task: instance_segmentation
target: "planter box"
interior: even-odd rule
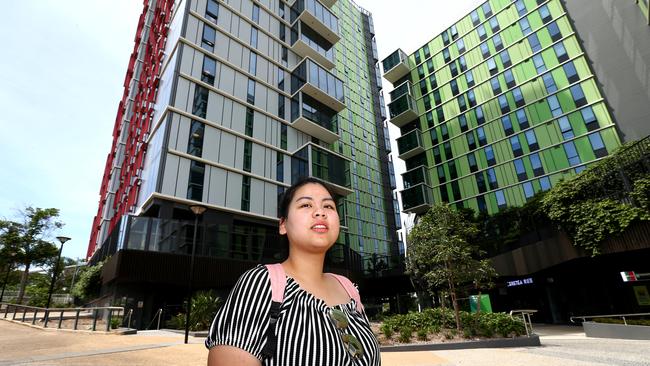
[[[380,352],[403,352],[416,351],[439,350],[477,349],[478,348],[498,348],[521,347],[530,347],[541,346],[540,340],[538,335],[532,335],[528,337],[523,336],[514,338],[502,338],[473,341],[457,342],[431,343],[406,344],[391,346],[384,346],[380,347]]]
[[[628,339],[639,340],[650,340],[650,326],[616,324],[589,322],[583,322],[583,327],[587,337],[606,338]]]

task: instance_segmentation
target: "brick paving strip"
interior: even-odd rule
[[[80,352],[69,352],[51,355],[32,356],[18,360],[0,360],[0,366],[16,365],[44,361],[51,361],[72,358],[92,356],[111,354],[144,350],[167,347],[182,344],[182,342],[167,342],[169,343],[148,344],[105,349]]]

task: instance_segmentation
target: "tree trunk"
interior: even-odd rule
[[[29,274],[29,271],[31,263],[27,263],[25,266],[25,270],[22,274],[20,283],[18,296],[16,300],[16,304],[21,304],[23,299],[27,282]]]
[[[449,262],[447,261],[446,265],[448,273],[448,281],[452,303],[454,309],[457,331],[460,332],[460,322],[459,309],[456,296],[455,285],[453,281],[451,274],[450,276],[451,270],[451,266]]]

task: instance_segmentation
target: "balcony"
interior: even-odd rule
[[[320,103],[304,93],[299,93],[291,100],[291,121],[293,127],[305,133],[315,137],[330,144],[339,139],[338,130],[338,117],[337,112]]]
[[[350,160],[339,154],[316,145],[312,143],[308,143],[303,147],[292,155],[292,161],[291,165],[292,173],[292,184],[302,178],[309,177],[317,178],[326,184],[337,194],[343,196],[353,193],[351,188],[350,167]]]
[[[401,191],[402,203],[404,212],[420,214],[425,213],[433,203],[432,192],[430,187],[423,183],[422,183]]]
[[[421,165],[402,174],[402,177],[405,190],[416,185],[423,183],[426,185],[430,186],[430,180],[429,175],[427,171],[427,167],[425,165]]]
[[[299,20],[292,26],[291,33],[291,50],[295,53],[302,57],[309,57],[329,70],[335,68],[334,48],[332,44],[319,34]]]
[[[321,3],[331,9],[335,4],[338,1],[336,0],[320,0]]]
[[[399,127],[401,127],[418,117],[418,113],[417,108],[415,101],[410,94],[404,94],[392,102],[388,106],[389,110],[390,122]]]
[[[397,139],[398,151],[400,159],[405,160],[409,158],[425,151],[423,145],[421,136],[421,132],[419,129],[415,129],[401,136]]]
[[[401,84],[393,89],[389,94],[391,101],[391,102],[396,100],[397,99],[401,96],[406,94],[413,95],[412,88],[412,84],[410,81],[406,81]]]
[[[336,44],[340,39],[338,24],[338,18],[325,6],[320,2],[316,0],[296,0],[291,9],[291,22],[292,24],[299,20],[318,33],[332,44]]]
[[[303,92],[338,113],[346,108],[343,87],[343,82],[310,58],[306,58],[292,71],[291,80],[291,92],[294,98],[298,92]]]
[[[393,83],[407,75],[410,71],[410,67],[408,61],[408,56],[400,49],[398,49],[382,61],[383,68],[384,72],[384,78],[390,82]]]

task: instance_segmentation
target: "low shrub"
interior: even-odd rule
[[[421,341],[426,341],[427,339],[428,333],[427,329],[418,329],[417,332],[417,339]]]
[[[399,328],[400,334],[398,338],[399,342],[404,343],[410,343],[413,331],[413,328],[412,328],[408,326],[403,326]]]
[[[387,323],[383,323],[380,327],[380,330],[384,335],[387,339],[391,339],[394,333],[394,329],[391,325]]]

